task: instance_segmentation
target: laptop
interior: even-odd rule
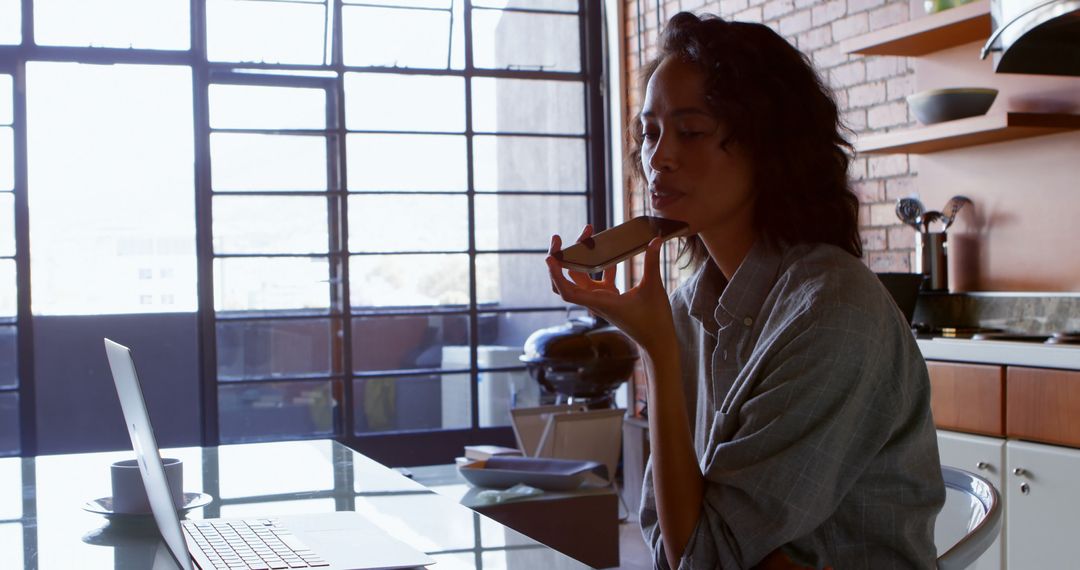
[[[181,521],[174,506],[130,349],[106,338],[104,342],[115,385],[155,521],[170,553],[184,570],[270,570],[308,568],[323,570],[367,570],[409,568],[432,564],[436,561],[423,553],[395,539],[356,512],[341,512],[295,516],[268,516],[251,519],[210,519]]]

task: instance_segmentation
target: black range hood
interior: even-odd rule
[[[1080,76],[1080,0],[991,0],[992,33],[979,56],[984,59],[989,52],[997,52],[995,59],[995,72],[1002,73],[1034,74]]]

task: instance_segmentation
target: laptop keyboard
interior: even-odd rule
[[[330,564],[317,555],[286,528],[278,526],[273,519],[257,519],[253,520],[195,520],[183,521],[190,548],[205,553],[213,566],[202,570],[275,570],[326,567]]]

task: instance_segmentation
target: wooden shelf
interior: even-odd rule
[[[906,130],[860,137],[856,143],[856,151],[863,154],[880,154],[899,153],[926,154],[946,150],[1038,136],[1080,129],[1080,115],[1066,114],[1008,112],[960,119]]]
[[[843,43],[841,47],[842,52],[869,55],[917,56],[987,38],[991,32],[990,0],[979,0],[972,3],[963,5],[850,39]]]

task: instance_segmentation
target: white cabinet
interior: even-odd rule
[[[1080,450],[1010,440],[1006,445],[1005,493],[1006,497],[1006,547],[1008,567],[1016,569],[1037,568],[1076,568],[1080,559]]]
[[[971,435],[938,430],[938,444],[941,464],[971,472],[981,476],[992,483],[1004,497],[1004,490],[1002,484],[1005,465],[1005,443],[1004,439]],[[988,549],[973,565],[969,566],[969,570],[1001,570],[1004,558],[1003,539],[1001,535]],[[939,519],[940,523],[935,526],[935,542],[941,549],[953,545],[963,536],[962,525],[947,525],[948,514],[947,510]]]

